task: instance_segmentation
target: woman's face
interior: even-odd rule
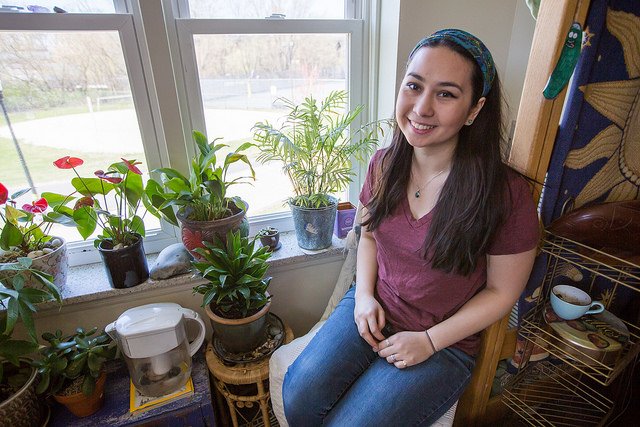
[[[396,105],[396,119],[399,127],[411,145],[415,148],[432,147],[457,144],[459,131],[468,121],[474,119],[484,104],[485,98],[481,98],[476,104],[472,105],[473,90],[472,83],[472,64],[464,57],[446,47],[423,47],[417,51],[409,64],[398,94]]]

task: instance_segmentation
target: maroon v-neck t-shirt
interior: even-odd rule
[[[425,330],[451,316],[484,287],[486,280],[486,256],[481,256],[474,271],[468,276],[449,273],[434,269],[421,257],[421,250],[433,216],[433,210],[421,218],[413,218],[408,201],[405,197],[389,217],[385,218],[373,233],[377,250],[378,275],[375,295],[385,311],[386,319],[396,330],[417,331]],[[504,224],[497,232],[487,253],[491,255],[500,255],[520,253],[533,249],[538,244],[539,236],[538,217],[528,184],[522,177],[510,171],[508,175],[511,205]],[[385,150],[380,150],[372,158],[359,199],[365,207],[373,195],[374,174]],[[479,333],[459,341],[454,346],[473,356],[477,353],[479,345]]]

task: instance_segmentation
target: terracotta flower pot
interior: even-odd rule
[[[102,371],[101,375],[98,377],[94,391],[91,395],[87,396],[81,392],[67,396],[59,395],[55,395],[53,396],[56,401],[62,404],[72,413],[78,417],[85,417],[93,414],[99,410],[104,404],[104,390],[106,379],[106,372]]]

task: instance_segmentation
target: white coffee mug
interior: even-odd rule
[[[584,315],[589,314],[596,314],[604,311],[604,307],[602,303],[598,301],[592,301],[591,297],[585,292],[575,287],[567,285],[557,285],[552,288],[550,299],[552,307],[557,316],[565,320],[571,320],[579,318]]]

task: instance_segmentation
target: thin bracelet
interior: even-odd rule
[[[425,330],[425,333],[427,337],[429,343],[431,347],[432,348],[434,353],[438,351],[435,346],[429,334],[428,330]]]

